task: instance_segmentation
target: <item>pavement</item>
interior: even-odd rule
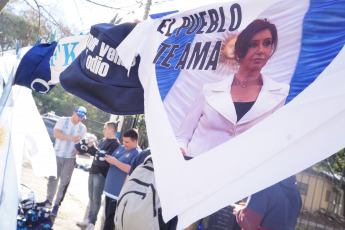
[[[53,230],[81,230],[85,229],[76,225],[77,221],[83,220],[88,203],[88,179],[89,173],[80,168],[75,168],[73,173],[72,178],[65,197],[59,209],[57,217],[52,216],[53,226]],[[46,200],[47,182],[47,178],[41,177],[36,176],[33,171],[29,159],[26,157],[24,157],[23,162],[22,175],[22,179],[21,183],[33,190],[35,192],[37,203]],[[82,156],[77,156],[77,164],[86,165],[90,166],[94,157],[80,155]],[[104,202],[102,202],[102,206],[99,212],[98,219],[96,223],[95,230],[102,230],[102,221],[104,210]]]

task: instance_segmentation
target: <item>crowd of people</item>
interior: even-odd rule
[[[197,156],[218,145],[227,141],[244,132],[283,106],[288,94],[289,86],[275,81],[260,72],[274,53],[278,43],[278,36],[276,26],[267,20],[257,19],[248,25],[239,35],[235,44],[234,54],[239,65],[238,72],[220,82],[205,84],[202,88],[176,135],[177,140],[180,144],[182,154],[189,159]],[[93,230],[101,204],[102,194],[105,194],[105,213],[104,230],[114,230],[116,227],[114,223],[118,199],[123,185],[136,166],[143,162],[149,151],[142,155],[138,142],[138,133],[136,129],[130,129],[123,133],[123,142],[121,146],[116,136],[117,126],[115,122],[106,122],[103,130],[104,138],[97,147],[91,140],[87,144],[87,150],[94,158],[90,169],[88,185],[89,197],[89,209],[85,219],[76,224],[80,226],[85,226],[87,230]],[[243,229],[247,230],[266,229],[290,230],[294,229],[301,206],[301,200],[294,175],[247,198],[245,202],[238,202],[192,224],[186,229]],[[54,129],[54,135],[57,140],[55,144],[57,167],[57,178],[49,178],[47,189],[47,199],[41,203],[47,207],[52,207],[54,197],[57,190],[52,212],[56,216],[71,178],[75,163],[75,144],[84,138],[87,129],[80,121],[86,117],[86,109],[78,105],[70,118],[60,118]]]

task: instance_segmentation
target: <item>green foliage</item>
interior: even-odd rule
[[[48,94],[44,95],[37,93],[33,90],[33,96],[41,114],[49,112],[54,111],[56,115],[61,116],[71,116],[73,111],[76,106],[80,105],[84,106],[87,110],[87,119],[82,121],[88,127],[88,132],[93,133],[97,136],[98,140],[103,137],[102,129],[103,130],[104,123],[110,119],[110,114],[103,111],[88,103],[80,98],[75,96],[64,90],[62,86],[59,84],[51,90]]]
[[[146,125],[145,116],[146,115],[142,114],[138,116],[138,120],[136,128],[138,129],[139,133],[139,146],[143,149],[145,149],[149,147],[148,139]]]
[[[14,48],[17,41],[21,41],[23,47],[34,44],[38,37],[38,25],[35,21],[31,20],[9,13],[4,10],[0,15],[0,43],[1,47],[5,50]]]
[[[31,9],[21,11],[20,16],[11,12],[14,12],[13,8],[15,8],[16,4],[21,4],[14,0],[6,6],[6,10],[3,10],[0,14],[0,45],[4,51],[8,50],[15,49],[16,43],[19,42],[22,44],[22,47],[33,45],[39,37],[43,37],[42,43],[50,42],[50,35],[57,31],[57,40],[61,37],[67,37],[72,35],[71,29],[69,27],[59,23],[52,24],[51,20],[47,21],[43,14],[40,15],[35,11]]]
[[[345,177],[345,149],[343,149],[338,152],[339,153],[334,154],[328,158],[323,161],[320,162],[313,167],[316,170],[322,170],[337,174],[342,176]]]
[[[145,115],[143,114],[138,115],[126,116],[125,117],[123,121],[122,128],[123,129],[119,130],[122,133],[131,128],[134,127],[138,129],[139,135],[138,145],[143,149],[145,149],[149,147],[147,132],[146,127]],[[122,144],[122,136],[120,135],[119,139]]]

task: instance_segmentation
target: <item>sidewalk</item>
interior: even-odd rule
[[[59,209],[58,216],[54,219],[51,220],[54,221],[53,230],[84,230],[81,228],[76,225],[77,221],[82,220],[84,217],[88,202],[88,175],[90,174],[82,169],[75,168],[72,177],[70,184],[65,197]],[[23,162],[22,175],[22,179],[21,183],[35,191],[36,197],[39,202],[44,201],[46,197],[47,183],[47,178],[38,177],[34,174],[29,160],[24,157]],[[92,161],[92,157],[81,156],[77,158],[77,164],[87,164],[90,166]],[[101,230],[101,217],[104,209],[101,207],[96,224],[95,230]]]

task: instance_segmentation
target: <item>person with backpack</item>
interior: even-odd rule
[[[105,219],[104,226],[103,230],[114,230],[115,228],[114,219],[118,197],[132,163],[141,150],[138,146],[138,137],[139,137],[137,129],[131,129],[124,132],[123,137],[123,145],[117,148],[111,155],[105,155],[105,159],[110,165],[110,167],[106,177],[105,185],[103,193],[105,194]]]
[[[177,225],[177,217],[174,218],[166,223],[163,221],[160,200],[156,188],[153,163],[150,149],[146,149],[139,154],[134,161],[128,174],[124,185],[119,196],[114,221],[117,230],[125,230],[129,229],[134,230],[175,230]]]

